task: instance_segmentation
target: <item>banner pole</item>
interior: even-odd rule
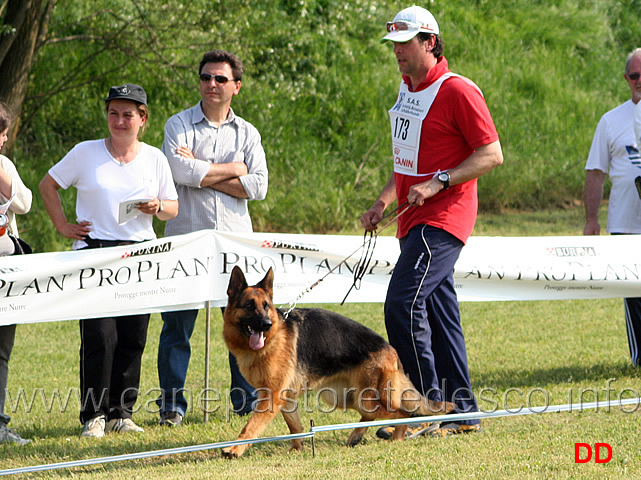
[[[207,423],[208,421],[208,404],[209,382],[210,349],[210,339],[211,317],[211,305],[208,299],[205,304],[206,312],[206,328],[205,351],[205,379],[204,406],[203,410],[204,414],[204,422]]]

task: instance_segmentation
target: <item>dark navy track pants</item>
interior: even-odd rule
[[[479,411],[471,388],[464,335],[461,327],[459,306],[454,286],[453,269],[463,246],[462,242],[444,230],[426,225],[417,225],[401,241],[401,252],[389,285],[385,305],[385,320],[389,341],[397,351],[405,371],[418,390],[431,399],[451,401],[457,405],[456,413]],[[458,423],[477,424],[478,419]]]
[[[636,367],[641,366],[640,346],[641,338],[641,298],[636,297],[634,298],[625,298],[624,303],[626,326],[629,346],[632,362]]]

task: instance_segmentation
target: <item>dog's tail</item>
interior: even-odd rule
[[[404,373],[399,372],[399,376],[405,377],[398,382],[400,386],[397,393],[392,392],[392,396],[397,395],[399,399],[395,402],[392,398],[392,402],[397,404],[402,411],[410,415],[421,416],[443,415],[452,412],[455,408],[455,404],[445,401],[434,401],[423,396],[412,384]]]
[[[455,404],[445,401],[435,401],[427,398],[418,391],[405,373],[397,356],[397,369],[388,373],[381,378],[386,384],[379,386],[380,390],[386,392],[388,404],[392,410],[400,410],[409,415],[422,416],[443,415],[451,412],[456,408]]]

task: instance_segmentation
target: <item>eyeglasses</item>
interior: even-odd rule
[[[205,73],[202,73],[199,75],[200,81],[205,82],[209,82],[213,79],[219,84],[223,84],[227,83],[230,79],[227,77],[223,75],[213,75]]]
[[[414,23],[402,21],[398,21],[396,22],[387,22],[386,26],[388,32],[400,31],[406,31],[412,29],[419,29],[420,25]]]
[[[637,72],[633,72],[635,73],[628,73],[627,76],[630,80],[635,81],[636,81],[641,77],[641,73]]]

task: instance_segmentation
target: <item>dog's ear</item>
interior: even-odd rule
[[[232,271],[227,291],[227,294],[230,300],[231,300],[244,291],[248,286],[244,275],[241,269],[237,266],[235,266]]]
[[[274,272],[271,266],[263,279],[262,279],[260,283],[255,286],[266,291],[271,298],[273,298],[273,286]]]

